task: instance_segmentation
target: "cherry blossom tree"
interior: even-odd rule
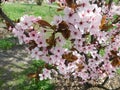
[[[94,85],[97,87],[102,88],[106,90],[109,90],[103,86],[107,79],[115,76],[116,71],[120,66],[120,50],[119,52],[120,46],[120,6],[118,6],[111,2],[107,3],[94,0],[53,0],[49,0],[49,3],[56,2],[57,2],[60,7],[57,9],[58,11],[62,10],[64,14],[64,15],[55,16],[51,24],[39,17],[24,15],[24,16],[20,18],[20,22],[16,23],[14,27],[12,28],[11,28],[14,35],[18,37],[20,44],[26,43],[24,44],[28,45],[28,51],[31,56],[37,60],[43,60],[46,64],[45,68],[41,71],[43,73],[38,73],[39,75],[40,80],[47,79],[52,79],[52,74],[62,75],[64,79],[65,78],[70,78],[72,77],[81,79],[78,82],[89,87],[85,89],[87,89],[92,87],[92,86],[91,82],[95,82],[101,79],[102,79],[106,78],[104,82],[102,84]],[[67,43],[68,40],[70,43],[69,47],[64,47]],[[51,67],[46,67],[51,64]]]

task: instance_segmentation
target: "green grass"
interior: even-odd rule
[[[0,39],[0,49],[5,50],[7,50],[15,46],[15,43],[11,41],[13,37],[9,38]]]
[[[12,72],[12,74],[14,78],[14,80],[12,79],[13,80],[8,80],[7,82],[1,79],[0,81],[0,85],[1,89],[0,90],[7,90],[3,88],[6,88],[6,84],[9,89],[10,90],[54,90],[55,85],[50,81],[52,80],[47,80],[49,79],[41,81],[39,80],[37,81],[33,78],[28,78],[28,74],[31,73],[32,73],[36,72],[37,68],[41,66],[43,67],[45,63],[43,61],[39,60],[32,60],[34,61],[30,62],[27,68],[20,72]],[[0,70],[0,75],[1,77],[4,72],[5,74],[5,70],[1,69]],[[21,66],[20,64],[19,67],[23,67],[23,65]]]
[[[58,9],[54,7],[50,7],[49,5],[44,4],[40,6],[39,6],[35,4],[26,4],[12,3],[5,3],[7,4],[3,4],[2,7],[4,12],[13,20],[17,19],[21,17],[26,14],[38,16],[42,16],[43,18],[44,19],[50,22],[53,18],[54,15],[57,15],[61,13],[62,14],[61,12],[57,12],[56,9]],[[117,3],[119,1],[120,0],[115,0],[113,1]],[[107,2],[109,1],[107,0],[106,0]],[[55,7],[55,4],[54,5]]]
[[[50,80],[46,80],[40,81],[39,79],[36,83],[36,81],[33,77],[33,79],[30,79],[26,76],[30,73],[32,73],[36,71],[38,67],[41,67],[39,66],[43,67],[45,63],[43,61],[39,60],[33,60],[31,64],[29,65],[30,67],[29,68],[24,70],[23,72],[19,73],[17,73],[17,75],[15,79],[16,85],[17,86],[15,86],[17,90],[54,90],[54,86],[51,82]]]
[[[116,5],[119,1],[120,0],[113,0],[114,3],[115,1]],[[110,0],[106,0],[107,4]]]
[[[58,12],[57,12],[55,7],[51,7],[45,4],[44,4],[41,6],[40,6],[33,4],[23,4],[13,3],[15,4],[11,3],[5,3],[7,4],[3,4],[2,7],[4,12],[13,20],[17,19],[26,14],[31,15],[39,16],[44,17],[42,18],[48,21],[51,21],[54,15],[60,13]]]
[[[120,74],[120,67],[118,70],[117,68],[117,73]]]

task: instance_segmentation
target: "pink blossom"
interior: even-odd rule
[[[51,74],[51,70],[49,70],[45,68],[44,67],[43,72],[42,74],[39,74],[40,80],[48,79],[52,79]]]
[[[63,18],[62,20],[62,16],[54,16],[54,19],[52,23],[53,25],[57,25],[62,22]]]
[[[34,23],[32,21],[33,17],[31,16],[30,18],[28,15],[24,15],[26,16],[21,17],[20,21],[22,21],[20,23],[22,27],[22,29],[27,29]]]
[[[57,1],[65,5],[64,7],[65,7],[63,11],[64,15],[60,16],[55,16],[52,22],[52,25],[47,25],[50,26],[50,28],[39,25],[38,21],[42,19],[41,17],[37,17],[25,15],[21,17],[20,22],[16,24],[16,25],[13,29],[13,34],[18,37],[20,44],[24,43],[31,46],[28,50],[28,51],[32,58],[34,58],[38,60],[42,60],[46,63],[55,67],[57,68],[53,70],[49,70],[45,68],[44,68],[42,73],[40,75],[39,73],[40,79],[40,80],[47,79],[51,79],[51,72],[56,73],[64,76],[64,78],[69,78],[74,75],[74,78],[79,77],[81,78],[81,83],[102,79],[107,76],[110,77],[114,76],[117,67],[113,67],[110,60],[112,55],[111,51],[117,51],[117,52],[116,56],[119,57],[120,51],[119,52],[120,44],[120,36],[119,32],[120,30],[120,26],[118,22],[114,24],[110,23],[111,25],[115,26],[115,28],[111,28],[107,30],[102,30],[100,29],[100,25],[105,23],[101,22],[103,15],[107,14],[106,15],[106,23],[109,23],[109,21],[114,19],[113,16],[115,14],[120,14],[117,10],[119,10],[119,6],[115,6],[115,4],[114,3],[111,7],[109,11],[107,7],[103,5],[103,7],[99,7],[95,4],[91,4],[90,5],[89,0],[76,0],[77,7],[72,8],[74,7],[69,6],[67,2],[64,2],[67,0],[55,0],[51,1],[49,0],[51,3]],[[66,24],[66,27],[62,27],[66,29],[71,32],[70,33],[63,31],[67,34],[68,34],[69,39],[63,38],[66,36],[62,33],[61,35],[60,29],[58,32],[59,25],[63,20]],[[54,39],[54,41],[50,39],[48,44],[47,40],[50,36],[50,34],[55,34]],[[65,47],[67,40],[70,42],[70,47]],[[101,49],[104,49],[104,55],[101,55],[100,52]],[[55,41],[56,45],[52,45],[52,43]],[[40,23],[44,25],[48,24],[46,23]],[[56,26],[53,30],[52,26]],[[80,64],[83,67],[79,67]],[[30,43],[33,42],[32,44]]]
[[[56,39],[57,45],[60,46],[64,46],[66,42],[64,38],[62,36],[58,36]]]
[[[39,60],[41,55],[43,55],[43,54],[39,49],[37,46],[36,48],[32,49],[31,53],[31,57],[37,59],[35,60]]]

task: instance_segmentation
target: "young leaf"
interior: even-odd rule
[[[105,15],[102,17],[101,24],[99,27],[101,30],[102,31],[106,31],[114,27],[113,26],[113,25],[108,23],[107,21],[106,23],[106,16]]]
[[[59,25],[57,31],[61,33],[65,39],[68,39],[70,36],[70,31],[68,26],[66,22],[64,21],[62,21]]]
[[[78,59],[77,56],[73,55],[73,53],[71,52],[67,54],[63,54],[62,57],[64,59],[68,61],[69,62],[73,62],[77,60]]]
[[[81,64],[77,64],[79,63],[75,64],[78,66],[77,71],[79,72],[85,67]]]
[[[29,42],[29,46],[28,44],[29,50],[30,50],[34,49],[37,45],[35,42],[35,40],[34,42],[33,40]]]
[[[106,23],[106,16],[104,14],[101,21],[101,25],[99,27],[102,31],[103,27]]]
[[[52,36],[51,36],[47,39],[46,40],[46,41],[49,46],[48,47],[50,48],[56,45],[55,34],[53,32]]]
[[[58,29],[59,32],[69,28],[66,22],[64,21],[63,21],[59,24]]]
[[[43,20],[39,20],[38,22],[40,26],[46,28],[47,27],[52,28],[52,27],[47,21]]]
[[[114,58],[111,63],[113,65],[111,66],[117,67],[115,66],[120,66],[120,56],[119,58],[118,56]]]
[[[112,63],[111,61],[112,66],[117,67],[115,66],[120,66],[120,57],[118,56],[117,55],[117,51],[112,51],[114,50],[111,51],[112,57]]]
[[[76,2],[76,0],[66,0],[67,6],[73,9],[75,9],[77,5]]]
[[[33,79],[31,78],[36,78],[37,77],[37,73],[30,73],[26,76],[28,76],[28,78]]]
[[[70,30],[66,29],[67,30],[61,31],[61,32],[64,38],[67,39],[70,37]]]

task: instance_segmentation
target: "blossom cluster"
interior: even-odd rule
[[[120,15],[118,11],[119,10],[120,12],[120,7],[118,6],[113,5],[109,11],[107,7],[107,5],[103,10],[103,7],[98,7],[97,4],[92,4],[87,0],[76,0],[76,3],[71,2],[71,3],[65,2],[70,0],[62,0],[62,1],[65,5],[63,9],[64,15],[55,16],[53,20],[50,24],[42,19],[41,17],[37,17],[25,15],[26,16],[21,17],[20,22],[16,24],[12,31],[14,35],[18,37],[20,44],[24,43],[29,46],[28,47],[28,52],[30,53],[31,57],[35,58],[37,60],[42,60],[46,63],[54,67],[55,68],[49,69],[47,68],[43,69],[43,73],[39,73],[40,79],[41,80],[51,78],[52,73],[59,74],[64,76],[64,78],[69,78],[72,76],[75,78],[80,78],[82,83],[90,81],[96,81],[105,77],[111,77],[115,74],[116,70],[120,65],[120,56],[119,52],[120,44],[120,23],[118,22],[114,22],[113,14]],[[69,40],[69,47],[66,47],[66,43],[67,45]],[[105,13],[106,11],[110,13]]]

